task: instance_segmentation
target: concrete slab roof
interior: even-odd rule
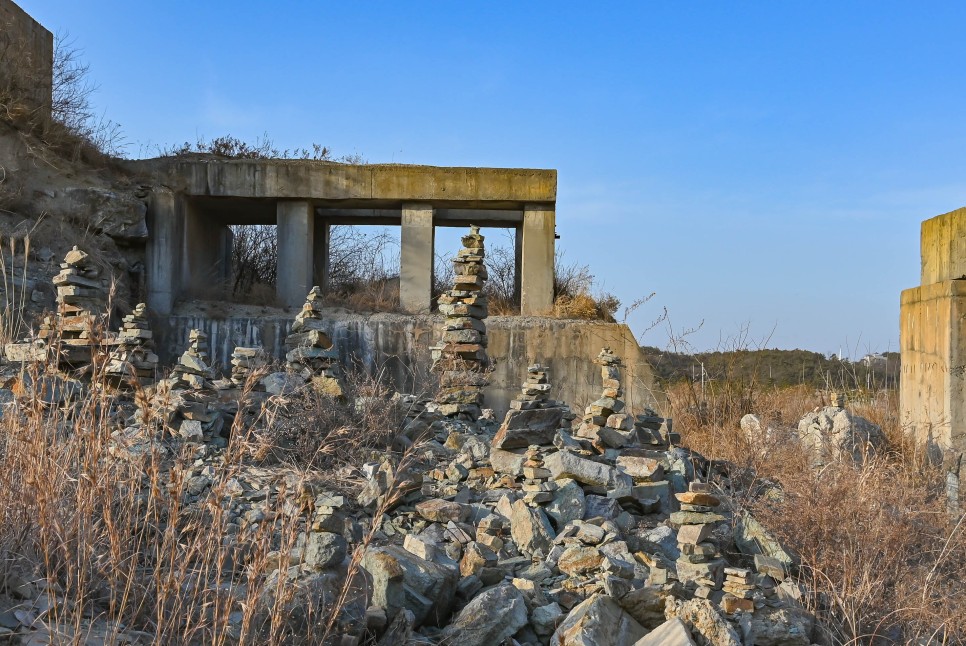
[[[556,198],[557,170],[429,166],[397,164],[378,164],[356,165],[306,160],[223,159],[206,155],[128,161],[129,169],[188,196],[258,200],[298,199],[312,201],[319,207],[362,208],[397,208],[404,202],[424,202],[442,208],[517,210],[532,204],[554,205]]]

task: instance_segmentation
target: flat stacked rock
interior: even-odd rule
[[[109,342],[108,338],[98,338],[103,334],[100,323],[106,314],[107,305],[108,281],[102,275],[102,270],[87,253],[74,246],[61,265],[61,271],[52,280],[57,289],[57,315],[45,317],[38,336],[45,341],[59,339],[60,362],[75,366],[90,364],[94,345]]]
[[[696,586],[698,596],[709,596],[710,592],[721,588],[726,563],[721,557],[716,544],[711,541],[713,525],[726,519],[714,511],[720,504],[720,499],[710,492],[710,487],[707,483],[690,482],[688,492],[675,494],[681,505],[681,510],[670,515],[670,523],[679,527],[677,537],[680,556],[676,563],[677,578],[682,583]]]
[[[440,374],[441,391],[436,401],[438,412],[447,417],[474,421],[480,417],[483,400],[483,388],[487,385],[486,372],[490,364],[486,353],[487,338],[484,320],[487,315],[487,303],[482,291],[486,278],[484,238],[479,232],[479,227],[474,225],[470,233],[462,237],[462,247],[453,261],[456,275],[453,288],[438,298],[439,310],[445,317],[440,345],[432,348],[433,370]]]
[[[602,393],[600,398],[586,407],[581,423],[575,432],[576,436],[590,441],[598,453],[604,453],[608,447],[617,449],[637,443],[634,417],[621,413],[625,406],[624,402],[619,398],[624,394],[620,379],[621,359],[605,346],[594,360],[594,364],[601,366],[602,384]]]
[[[325,329],[327,327],[322,315],[322,292],[318,286],[314,286],[310,291],[301,311],[296,317],[291,333],[285,339],[287,370],[306,382],[310,381],[317,390],[335,397],[344,397],[345,390],[338,353]]]
[[[654,446],[668,447],[680,444],[680,434],[672,431],[672,419],[661,417],[656,411],[646,407],[644,413],[636,416],[634,425],[642,442]]]
[[[146,315],[146,305],[140,302],[131,313],[123,318],[122,327],[116,338],[117,344],[111,354],[105,371],[108,376],[116,380],[125,382],[136,380],[142,384],[152,382],[155,377],[159,358],[154,352],[153,333]]]
[[[262,347],[236,347],[233,351],[231,361],[231,374],[230,379],[233,386],[239,388],[244,387],[255,370],[265,367],[268,363],[268,359]],[[252,389],[256,391],[265,389],[259,380],[252,384]]]
[[[755,608],[753,597],[757,588],[753,572],[744,568],[725,567],[724,572],[725,577],[722,588],[725,593],[721,602],[722,609],[729,614],[738,611],[753,612]]]
[[[557,429],[568,428],[575,417],[564,403],[549,399],[550,385],[548,377],[548,367],[537,364],[529,365],[527,378],[521,389],[520,395],[510,402],[510,408],[492,442],[493,447],[499,449],[521,448],[542,444],[551,444]]]
[[[225,427],[224,416],[218,405],[219,397],[216,387],[213,382],[214,372],[209,363],[207,336],[203,331],[195,329],[189,333],[189,347],[180,357],[170,376],[166,381],[170,395],[160,401],[165,405],[167,422],[186,440],[195,441],[208,441],[219,434]]]

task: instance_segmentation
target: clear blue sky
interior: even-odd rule
[[[749,323],[754,342],[770,336],[769,347],[862,352],[897,350],[899,291],[918,284],[918,233],[920,220],[966,205],[966,50],[962,43],[966,4],[877,2],[537,3],[243,2],[20,0],[23,7],[54,32],[69,31],[92,68],[98,109],[124,127],[131,156],[150,156],[155,146],[228,133],[251,140],[267,132],[280,148],[322,142],[338,154],[360,153],[371,162],[555,168],[559,171],[557,222],[567,260],[588,263],[599,280],[626,303],[655,290],[656,298],[628,320],[639,331],[667,305],[675,330],[705,322],[690,340],[697,349],[713,348]],[[664,346],[669,335],[663,328],[645,334],[643,343]]]

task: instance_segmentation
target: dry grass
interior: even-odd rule
[[[706,457],[732,463],[725,486],[733,492],[737,506],[748,509],[801,558],[800,578],[815,593],[808,601],[837,643],[915,643],[920,638],[946,644],[966,643],[966,529],[946,513],[943,472],[927,462],[899,427],[896,392],[856,393],[853,411],[882,426],[889,440],[888,450],[863,465],[837,464],[815,472],[790,432],[804,413],[825,404],[824,395],[806,387],[761,390],[753,384],[718,385],[701,396],[690,383],[672,386],[669,395],[676,423],[687,445]],[[739,427],[740,417],[753,411],[777,431],[767,438],[746,438]]]
[[[371,521],[361,520],[346,573],[315,580],[316,589],[277,573],[275,565],[292,551],[305,525],[304,492],[337,484],[349,490],[357,464],[384,448],[393,434],[397,412],[377,380],[350,379],[350,393],[369,396],[360,406],[328,400],[307,395],[266,407],[250,406],[235,418],[230,441],[202,494],[189,495],[190,473],[197,472],[198,446],[182,444],[153,414],[146,392],[136,389],[131,400],[118,400],[104,378],[103,364],[94,363],[90,387],[68,404],[44,404],[57,377],[38,365],[22,375],[24,396],[5,408],[0,425],[0,578],[8,594],[17,587],[41,608],[34,625],[47,631],[50,643],[82,643],[94,635],[116,644],[120,635],[141,632],[141,644],[241,644],[330,643],[343,631],[344,612],[351,608],[359,585],[359,561],[385,509],[377,509]],[[252,469],[273,472],[276,492],[265,501],[264,520],[240,527],[230,512],[238,501],[237,480]],[[112,453],[112,436],[137,407],[151,424],[154,447],[139,458],[121,459]]]

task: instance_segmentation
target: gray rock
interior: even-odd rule
[[[261,380],[261,383],[269,394],[278,395],[290,394],[296,391],[303,386],[305,382],[297,376],[284,372],[276,372],[268,375]]]
[[[681,603],[668,603],[665,610],[666,619],[680,618],[690,631],[693,637],[700,636],[702,643],[706,643],[712,646],[742,646],[742,642],[738,634],[729,622],[722,616],[714,605],[706,599],[697,598]]]
[[[553,500],[543,508],[546,513],[554,523],[559,531],[569,522],[576,520],[581,520],[585,517],[586,507],[585,496],[582,488],[575,480],[567,478],[556,481],[558,487],[553,494]]]
[[[667,621],[636,642],[633,646],[696,646],[687,627],[679,618],[674,618]]]
[[[362,560],[362,566],[372,578],[372,605],[385,608],[387,617],[391,619],[405,606],[414,612],[416,627],[424,623],[441,627],[449,617],[456,590],[458,571],[455,567],[451,567],[421,559],[398,546],[386,546],[368,549]]]
[[[616,518],[623,512],[618,502],[614,499],[596,495],[587,495],[585,498],[585,510],[584,519],[589,519],[599,517],[609,520]]]
[[[743,512],[737,519],[733,532],[735,543],[741,553],[751,556],[762,555],[775,559],[785,566],[785,572],[797,562],[790,552],[786,551],[779,541],[773,536],[751,515]]]
[[[517,476],[522,475],[523,464],[526,459],[523,451],[513,452],[494,448],[490,450],[489,458],[491,466],[497,472]]]
[[[506,583],[482,592],[462,609],[452,622],[444,629],[442,636],[445,642],[466,646],[488,646],[499,644],[525,626],[528,622],[527,608],[522,594],[512,585]]]
[[[545,555],[550,551],[555,534],[551,525],[541,509],[528,507],[523,500],[518,500],[512,504],[510,520],[511,528],[511,535],[519,550],[526,554],[532,554],[539,550]]]
[[[531,615],[530,622],[535,631],[538,636],[548,636],[552,634],[556,628],[557,623],[563,614],[561,607],[555,602],[543,606],[535,607]]]
[[[814,615],[801,608],[765,608],[755,612],[752,616],[752,631],[755,646],[808,646],[811,642],[811,637],[815,621]]]
[[[886,445],[886,438],[880,427],[860,416],[854,415],[846,409],[831,406],[808,413],[800,420],[797,433],[800,442],[807,452],[813,465],[819,466],[849,458],[856,463],[861,463],[881,450]]]
[[[585,484],[612,488],[633,486],[633,478],[613,467],[586,459],[582,458],[567,451],[558,451],[544,458],[544,467],[550,470],[554,479],[569,478]]]
[[[502,449],[525,448],[531,445],[550,445],[562,419],[563,409],[559,408],[547,408],[545,409],[517,410],[508,411],[502,426],[494,437],[492,443],[492,447]]]
[[[329,568],[342,562],[346,558],[348,544],[341,535],[330,532],[310,532],[304,540],[304,558],[303,563],[307,568],[318,571]]]
[[[646,586],[631,591],[619,600],[621,607],[634,619],[646,628],[655,628],[661,625],[666,621],[665,614],[665,607],[668,594],[658,586]]]
[[[622,646],[633,643],[645,635],[646,629],[624,612],[614,599],[603,595],[595,595],[573,608],[554,633],[550,642],[550,646]]]

